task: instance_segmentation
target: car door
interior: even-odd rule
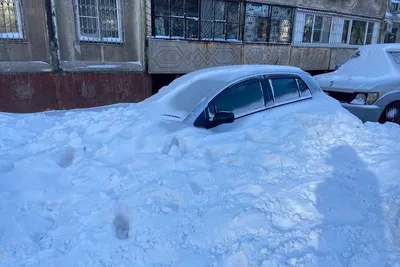
[[[233,85],[225,89],[210,101],[207,107],[195,122],[195,126],[209,128],[218,126],[218,124],[207,123],[211,121],[217,112],[233,112],[235,119],[237,119],[265,109],[267,105],[272,105],[271,98],[272,100],[272,91],[263,89],[264,76],[251,78]]]

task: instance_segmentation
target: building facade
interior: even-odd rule
[[[153,75],[168,74],[182,74],[205,67],[235,64],[276,64],[298,66],[311,73],[331,71],[343,64],[360,45],[378,43],[381,32],[381,23],[386,11],[386,0],[287,0],[283,1],[273,0],[251,0],[247,1],[233,0],[147,0],[146,12],[147,16],[148,60],[148,72]]]
[[[144,2],[127,0],[0,0],[0,111],[29,112],[47,109],[65,109],[103,105],[119,102],[137,102],[151,95],[151,78],[146,72],[145,49]]]

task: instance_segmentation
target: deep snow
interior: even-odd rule
[[[400,266],[400,127],[393,124],[380,125],[372,123],[364,124],[346,112],[284,115],[280,120],[266,116],[251,127],[243,127],[231,132],[222,132],[185,128],[172,133],[155,124],[134,105],[116,105],[109,108],[66,112],[49,112],[26,115],[0,114],[0,266],[8,267],[27,266],[56,267],[87,266],[263,266],[267,267],[296,266],[342,266],[379,267]],[[125,228],[116,235],[115,225]]]

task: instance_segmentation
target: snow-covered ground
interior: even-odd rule
[[[327,113],[300,113],[277,119],[267,116],[253,125],[226,132],[189,128],[171,131],[156,125],[134,105],[118,105],[103,109],[63,112],[52,112],[24,115],[0,114],[0,267],[33,266],[48,267],[97,266],[169,266],[173,267],[222,266],[263,266],[267,267],[308,266],[394,267],[400,264],[400,127],[393,124],[380,125],[372,123],[362,124],[359,120],[345,112]],[[122,229],[123,233],[116,234],[115,225]]]

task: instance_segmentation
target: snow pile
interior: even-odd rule
[[[127,106],[115,106],[105,110],[60,112],[25,115],[0,115],[0,266],[59,266],[257,266],[273,267],[290,266],[371,266],[375,267],[400,266],[400,141],[400,127],[392,124],[381,125],[369,123],[364,124],[346,112],[285,114],[280,120],[264,114],[253,125],[239,126],[231,131],[184,128],[173,131],[143,115],[137,105]]]

